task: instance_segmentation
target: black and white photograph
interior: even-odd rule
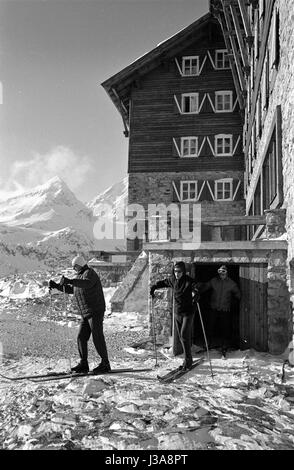
[[[193,465],[196,451],[294,451],[294,11],[294,0],[0,0],[0,451],[98,451],[96,465],[138,468]]]

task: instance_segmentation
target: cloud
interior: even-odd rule
[[[64,180],[71,190],[75,191],[82,186],[92,168],[89,157],[85,156],[80,156],[73,152],[70,148],[63,146],[58,146],[44,154],[34,153],[31,159],[27,160],[17,160],[11,165],[10,174],[6,182],[2,182],[0,194],[0,198],[6,198],[44,183],[53,177],[58,176]]]

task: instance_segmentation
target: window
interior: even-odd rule
[[[225,178],[227,179],[216,180],[215,183],[215,199],[219,201],[228,201],[233,199],[233,180],[229,178]]]
[[[281,106],[277,106],[276,111],[269,134],[270,137],[261,160],[262,165],[257,174],[251,179],[250,184],[255,186],[252,187],[253,191],[248,202],[250,208],[249,215],[261,215],[265,209],[274,209],[281,206],[283,203],[283,189],[282,160],[281,131]],[[256,226],[251,226],[249,233],[249,239],[258,237],[261,232],[259,234],[259,228]]]
[[[228,57],[227,50],[225,49],[221,49],[223,50],[216,50],[215,53],[215,63],[216,69],[226,69],[230,68],[229,58]]]
[[[191,93],[189,94],[182,94],[182,113],[198,113],[199,105],[199,97],[198,93]]]
[[[197,181],[181,181],[181,200],[184,201],[195,201],[197,200],[198,190],[198,186]]]
[[[199,57],[197,56],[186,56],[182,58],[182,72],[183,76],[194,76],[199,74]]]
[[[215,108],[216,112],[232,112],[233,110],[233,95],[232,91],[219,91],[215,92]]]
[[[218,155],[232,155],[232,150],[233,152],[232,145],[232,135],[220,134],[215,136],[215,154]]]
[[[278,10],[274,9],[272,17],[272,21],[270,33],[269,48],[269,66],[271,71],[278,68],[279,60],[279,15]]]
[[[198,155],[198,138],[196,137],[182,137],[181,140],[181,156],[184,157],[197,157]]]

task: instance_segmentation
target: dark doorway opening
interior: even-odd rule
[[[221,344],[221,338],[220,338],[217,330],[217,326],[215,326],[214,330],[211,330],[211,315],[210,302],[211,291],[207,291],[202,294],[199,303],[202,318],[207,339],[211,348],[218,348]],[[204,283],[210,280],[214,277],[218,276],[217,270],[223,263],[192,263],[191,265],[186,267],[190,270],[191,277],[195,278],[197,282]],[[239,349],[240,345],[239,310],[239,302],[232,296],[231,307],[231,319],[232,317],[231,332],[232,332],[229,347],[232,349]],[[199,314],[197,308],[194,316],[193,337],[193,344],[205,348],[205,343]],[[239,265],[235,264],[226,264],[228,271],[228,275],[240,288],[239,275]]]

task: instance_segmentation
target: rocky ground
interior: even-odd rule
[[[174,383],[166,385],[160,383],[157,377],[180,364],[183,359],[170,357],[169,349],[159,341],[158,350],[158,368],[155,363],[152,339],[148,337],[145,318],[136,314],[107,314],[105,320],[105,330],[113,368],[150,368],[146,372],[46,381],[35,382],[28,380],[12,382],[0,376],[0,449],[34,449],[161,450],[294,450],[294,370],[288,367],[283,382],[281,375],[285,355],[275,356],[250,350],[230,352],[226,360],[222,359],[218,351],[211,351],[213,378],[205,353],[194,352],[194,358],[204,354],[205,362]],[[63,295],[56,295],[51,302],[47,292],[41,295],[42,287],[33,289],[36,295],[19,298],[20,284],[14,292],[10,283],[10,297],[2,294],[6,292],[0,282],[0,338],[3,347],[0,373],[12,377],[21,375],[65,370],[77,359],[75,341],[77,330],[77,319],[69,303],[65,306]],[[91,366],[96,364],[95,353],[91,347],[90,352]]]

